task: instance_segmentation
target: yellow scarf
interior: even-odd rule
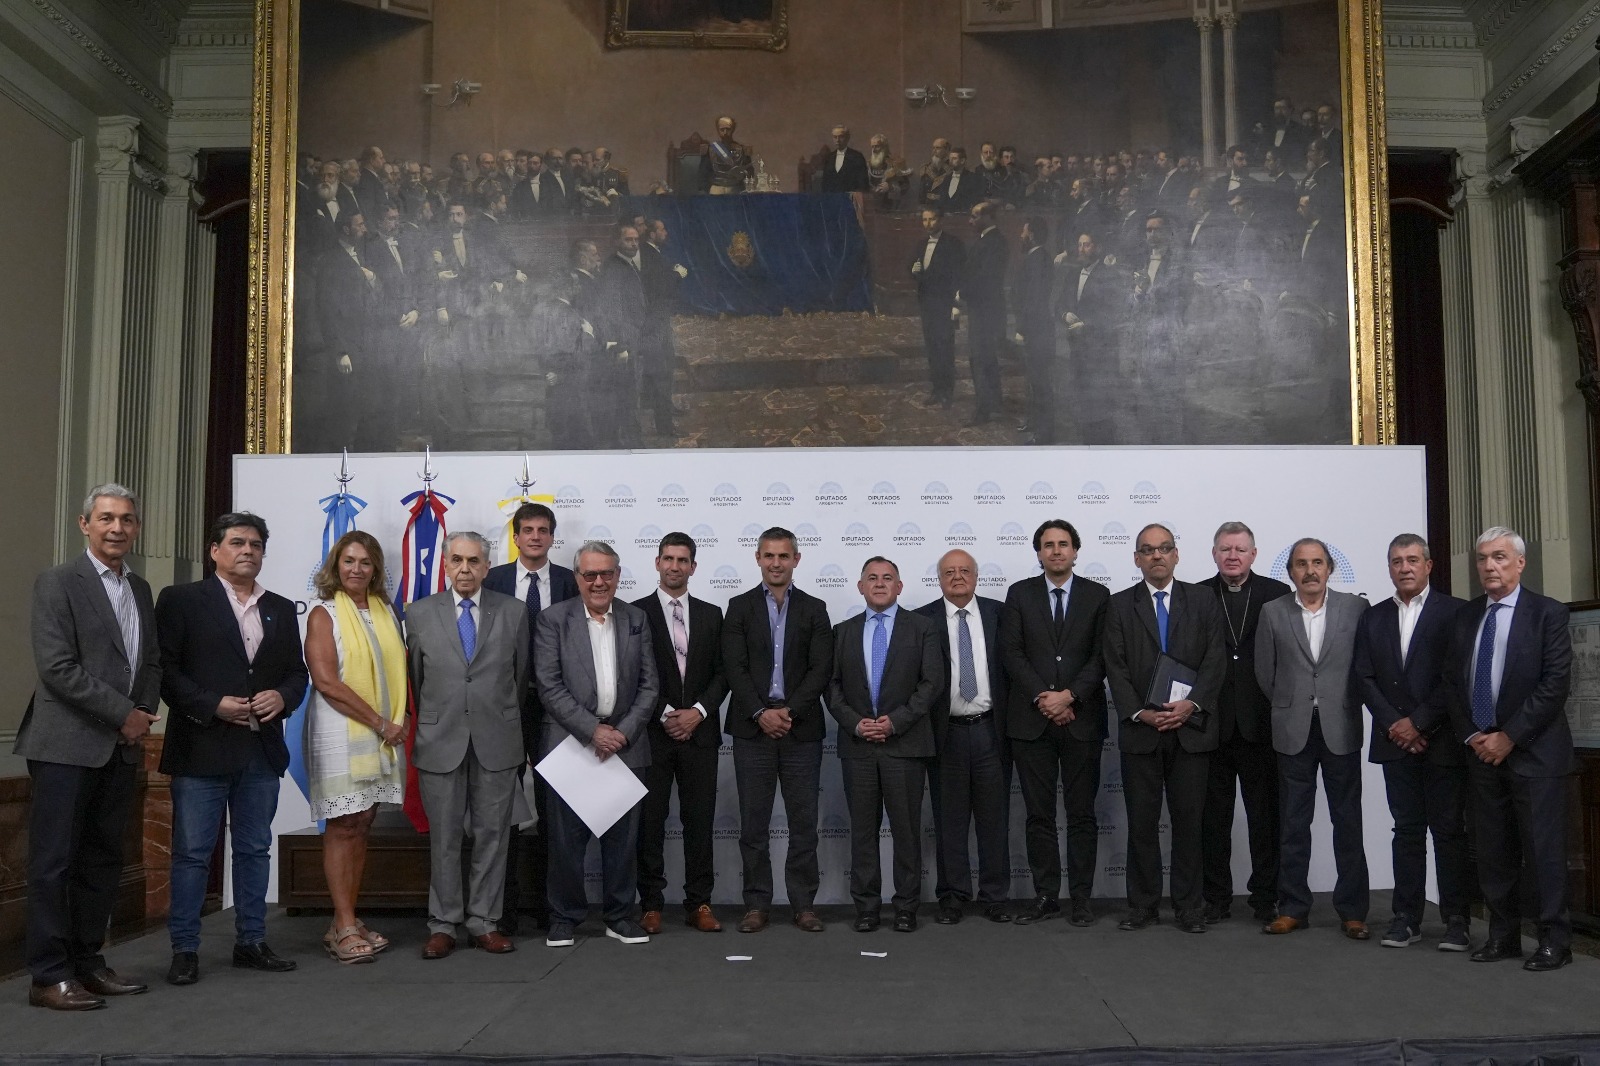
[[[406,651],[397,622],[387,604],[373,604],[370,612],[373,632],[377,638],[387,688],[388,706],[381,706],[377,665],[367,629],[352,598],[341,590],[335,592],[333,604],[342,644],[343,660],[340,679],[381,716],[392,722],[402,722],[406,711],[407,679]],[[375,733],[366,723],[348,718],[350,778],[357,782],[376,779],[380,773],[379,745]]]

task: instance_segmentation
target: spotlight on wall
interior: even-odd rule
[[[434,106],[451,107],[466,98],[470,103],[470,97],[481,92],[483,87],[481,83],[463,78],[455,80],[449,87],[451,94],[448,100]],[[420,86],[420,91],[430,98],[439,96],[446,87],[439,83],[425,83]]]
[[[904,90],[905,98],[915,107],[923,107],[935,102],[940,103],[949,108],[957,108],[957,103],[952,101],[951,97],[960,102],[969,102],[976,99],[977,89],[963,87],[948,89],[937,83],[931,83],[924,87],[909,87]]]

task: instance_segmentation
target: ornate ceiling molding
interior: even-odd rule
[[[126,67],[66,14],[47,0],[30,0],[33,7],[55,28],[64,34],[109,72],[140,97],[161,113],[171,115],[172,104],[166,93],[149,85]]]
[[[1572,26],[1542,53],[1521,73],[1483,107],[1485,114],[1491,114],[1506,104],[1527,84],[1532,80],[1591,25],[1600,19],[1600,3],[1594,3],[1576,19]],[[1509,3],[1519,4],[1519,0],[1502,0]]]
[[[1502,30],[1520,12],[1530,4],[1531,0],[1494,0],[1475,22],[1477,36],[1482,43],[1486,44]]]
[[[1386,22],[1384,30],[1384,43],[1387,48],[1403,48],[1449,50],[1478,50],[1479,44],[1477,36],[1469,27],[1443,27],[1437,24],[1402,22]]]

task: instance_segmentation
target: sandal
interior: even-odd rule
[[[363,921],[358,920],[355,927],[364,940],[371,946],[373,954],[381,953],[390,946],[389,938],[368,928]]]
[[[351,926],[340,929],[330,929],[323,939],[325,947],[331,958],[343,964],[367,963],[373,961],[374,949],[363,936],[358,926]]]

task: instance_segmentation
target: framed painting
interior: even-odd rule
[[[783,0],[505,4],[482,0],[258,0],[247,443],[256,452],[573,449],[779,446],[1228,445],[1391,443],[1395,434],[1378,0],[1150,0],[1134,7],[1081,0],[816,0],[792,16]]]

